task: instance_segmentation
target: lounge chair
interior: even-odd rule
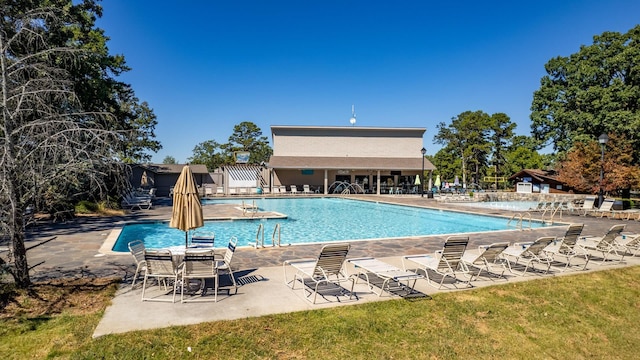
[[[348,276],[343,270],[343,266],[351,244],[332,244],[323,246],[317,259],[308,259],[288,260],[283,262],[284,279],[286,285],[294,289],[297,281],[301,283],[303,291],[307,300],[315,304],[319,292],[322,291],[321,286],[331,291],[335,294],[336,286],[340,292],[336,295],[343,295],[345,289],[339,285],[343,282],[349,281],[352,283],[349,292],[349,300],[353,295],[353,288],[355,284],[355,280],[353,276]],[[287,266],[295,268],[295,274],[292,281],[287,280]],[[310,287],[306,296],[307,286]],[[332,285],[335,285],[332,289],[328,288]]]
[[[475,276],[476,280],[484,269],[489,274],[496,274],[500,277],[504,277],[504,273],[507,268],[506,262],[502,256],[502,252],[509,246],[509,242],[500,242],[487,245],[480,246],[477,252],[471,251],[465,251],[462,260],[468,267],[473,267],[478,269],[477,273],[472,275],[472,281]]]
[[[154,301],[175,302],[176,291],[179,273],[178,269],[174,264],[171,251],[164,249],[166,250],[145,250],[144,256],[146,265],[145,276],[144,276],[142,292],[142,301]],[[155,278],[158,280],[158,284],[163,283],[166,291],[166,280],[173,280],[173,296],[172,300],[159,297],[145,297],[145,292],[149,284],[149,278]]]
[[[304,186],[303,184],[303,194],[310,194],[314,193],[310,190],[310,185],[305,184]]]
[[[602,204],[597,208],[594,209],[587,213],[589,215],[597,216],[601,218],[605,216],[606,214],[609,218],[612,215],[613,211],[613,205],[615,201],[614,199],[604,199]]]
[[[348,259],[347,262],[353,265],[357,271],[356,283],[358,277],[363,276],[366,280],[367,284],[374,293],[376,293],[370,281],[370,274],[375,276],[383,280],[380,288],[380,292],[376,292],[380,297],[385,290],[389,292],[400,290],[411,294],[418,279],[422,279],[424,277],[411,271],[403,270],[395,266],[371,257],[364,258],[360,258]],[[402,283],[406,281],[406,285]],[[392,283],[394,286],[390,287]]]
[[[617,244],[625,248],[627,253],[633,256],[637,256],[640,250],[640,234],[622,234],[622,239],[618,238],[616,240]]]
[[[218,254],[215,255],[216,258],[214,266],[215,266],[216,278],[214,290],[215,295],[215,301],[217,301],[217,294],[219,290],[220,276],[222,274],[228,275],[231,282],[231,286],[236,294],[238,288],[234,273],[231,264],[233,256],[235,252],[238,240],[235,236],[232,236],[229,241],[225,253],[222,257]],[[229,294],[231,294],[231,290],[229,290]]]
[[[223,196],[225,195],[224,190],[225,189],[221,186],[218,186],[216,189],[216,196]]]
[[[591,261],[601,265],[606,263],[609,255],[613,254],[619,257],[618,261],[623,261],[626,253],[626,249],[617,243],[616,239],[625,228],[626,224],[619,224],[611,227],[603,237],[582,237],[578,240],[577,245],[584,250],[590,252],[596,252],[602,254],[602,261]]]
[[[205,197],[212,197],[213,195],[213,189],[210,187],[205,187]]]
[[[136,240],[129,242],[128,247],[130,251],[134,258],[136,265],[136,269],[133,278],[131,286],[133,287],[137,279],[141,272],[146,270],[145,251],[145,246],[143,241],[139,240]]]
[[[502,256],[506,259],[510,272],[515,273],[512,264],[517,265],[523,265],[525,269],[520,272],[521,277],[530,269],[534,269],[533,263],[537,263],[546,265],[545,274],[549,271],[553,259],[552,255],[545,252],[545,248],[555,241],[555,237],[541,237],[531,243],[516,243],[510,246],[502,252]]]
[[[584,259],[584,264],[581,270],[585,270],[590,258],[589,253],[577,246],[577,241],[583,230],[585,224],[570,224],[563,237],[556,240],[554,244],[547,247],[545,251],[553,256],[552,266],[557,267],[557,257],[561,257],[564,258],[564,266],[559,270],[564,271],[570,269],[573,259],[577,257]]]
[[[121,205],[123,208],[128,207],[132,210],[136,208],[140,210],[146,209],[150,209],[152,206],[152,202],[151,198],[143,197],[136,197],[132,194],[129,193],[124,196]]]
[[[596,197],[594,196],[586,196],[584,200],[582,207],[578,209],[580,215],[586,216],[589,213],[594,210],[594,204]]]
[[[193,302],[206,301],[202,296],[206,294],[206,279],[213,279],[216,285],[218,281],[215,266],[214,249],[186,249],[181,267],[181,302]],[[193,292],[194,285],[201,290],[201,297],[197,298],[191,297],[185,299],[185,287],[187,292]],[[214,293],[214,303],[217,299],[217,294]]]
[[[428,283],[435,287],[434,283],[429,275],[430,271],[434,272],[442,278],[437,287],[438,289],[442,288],[444,282],[447,277],[451,277],[455,282],[452,284],[457,288],[456,282],[463,282],[465,285],[470,286],[470,276],[466,281],[460,278],[469,276],[469,271],[462,259],[464,253],[468,244],[469,238],[464,236],[451,236],[446,240],[442,250],[437,251],[433,254],[409,255],[402,257],[402,261],[404,270],[408,269],[407,263],[418,266],[417,271],[423,270]]]
[[[290,194],[293,195],[297,195],[298,193],[297,186],[295,185],[290,185]]]

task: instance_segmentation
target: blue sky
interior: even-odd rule
[[[504,112],[517,124],[517,134],[530,134],[530,108],[533,94],[545,74],[544,65],[555,56],[567,56],[592,43],[593,36],[606,31],[626,32],[640,22],[640,0],[457,1],[453,2],[417,1],[335,0],[313,1],[228,1],[104,0],[104,15],[97,24],[110,39],[108,46],[112,54],[123,54],[132,70],[118,78],[132,85],[139,99],[148,102],[158,118],[156,136],[164,148],[153,155],[152,162],[161,162],[167,155],[185,163],[197,144],[210,139],[226,144],[235,124],[245,121],[256,123],[270,140],[271,125],[311,125],[350,126],[351,106],[355,105],[358,126],[425,127],[424,145],[430,155],[441,147],[432,141],[438,125],[465,111]]]

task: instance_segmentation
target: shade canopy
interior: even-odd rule
[[[175,228],[185,231],[185,245],[188,245],[188,231],[204,226],[202,209],[197,188],[194,177],[188,165],[184,167],[174,187],[172,215],[169,226]]]

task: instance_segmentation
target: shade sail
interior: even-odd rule
[[[170,221],[170,227],[176,228],[185,231],[185,245],[188,245],[188,231],[204,226],[202,209],[196,184],[190,167],[185,165],[174,187],[172,215]]]

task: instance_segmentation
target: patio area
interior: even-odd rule
[[[135,270],[133,258],[129,253],[115,255],[101,253],[100,248],[113,229],[128,221],[153,220],[168,220],[171,212],[170,201],[162,200],[150,210],[136,211],[121,218],[79,218],[64,224],[42,224],[29,231],[29,242],[35,243],[55,235],[56,239],[29,252],[29,263],[45,262],[34,269],[33,280],[39,280],[56,277],[116,276],[123,279],[123,285],[94,333],[94,337],[112,333],[221,320],[225,320],[336,306],[340,306],[392,299],[399,297],[385,292],[380,298],[361,280],[355,287],[355,298],[321,298],[318,304],[312,304],[305,299],[301,290],[292,290],[285,285],[282,264],[285,260],[317,257],[322,244],[259,249],[237,248],[232,262],[239,285],[238,293],[230,296],[220,292],[218,302],[194,303],[161,303],[141,302],[141,289],[137,284],[132,290],[131,279]],[[569,215],[565,215],[556,226],[532,230],[512,230],[487,233],[469,234],[469,249],[499,241],[518,242],[532,241],[543,236],[563,236],[569,223],[585,223],[583,235],[601,236],[614,224],[627,223],[626,232],[640,233],[640,222]],[[447,236],[427,236],[418,238],[353,242],[347,258],[374,257],[402,268],[400,256],[433,252],[441,248]],[[442,203],[426,198],[402,196],[366,196],[374,200],[445,209],[470,210],[454,203]],[[508,280],[481,280],[471,283],[477,287],[538,278],[542,275],[528,274],[524,276],[509,276]],[[594,271],[620,266],[640,265],[639,258],[626,257],[622,265],[589,265],[586,271]],[[428,296],[440,291],[430,286],[423,280],[418,280],[415,289],[418,296]],[[511,215],[510,211],[473,209],[473,211],[507,216]],[[212,207],[205,206],[205,219],[230,215],[212,213]],[[575,271],[560,272],[553,269],[550,273],[542,276],[563,276],[579,273]]]

